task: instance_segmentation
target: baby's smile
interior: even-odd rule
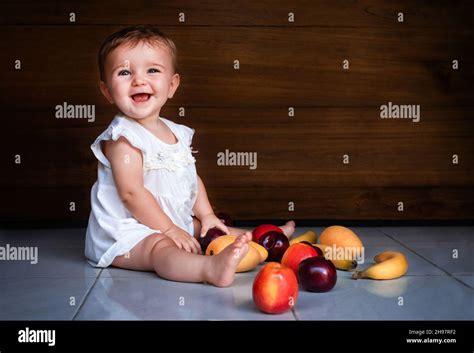
[[[152,96],[152,94],[148,93],[138,93],[131,95],[131,99],[132,99],[134,103],[139,104],[148,102]]]

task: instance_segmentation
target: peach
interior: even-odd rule
[[[292,269],[276,262],[270,262],[262,268],[254,279],[253,288],[253,300],[258,309],[269,314],[278,314],[283,313],[291,309],[296,303],[298,296],[298,283],[297,278]]]
[[[295,275],[298,276],[298,268],[300,263],[304,260],[308,258],[318,256],[318,252],[313,246],[302,243],[295,243],[288,248],[285,252],[280,263],[290,268],[294,271]]]

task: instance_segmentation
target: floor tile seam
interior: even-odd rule
[[[299,321],[301,320],[299,316],[296,311],[296,306],[293,306],[291,309],[291,314],[292,312],[295,321]]]
[[[435,263],[425,257],[409,247],[408,245],[400,241],[394,237],[388,234],[382,230],[377,227],[374,228],[376,229],[384,234],[388,237],[416,255],[438,269],[447,274],[447,275],[455,280],[459,283],[468,288],[471,289],[467,284],[455,277],[449,272]]]
[[[95,286],[103,270],[104,269],[100,269],[100,271],[96,277],[93,283],[90,287],[86,292],[79,306],[76,311],[73,315],[71,319],[71,321],[75,321],[77,316],[82,308],[91,292]]]

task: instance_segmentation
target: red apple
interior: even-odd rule
[[[217,238],[225,234],[223,231],[217,228],[212,228],[207,231],[207,232],[205,236],[199,239],[200,244],[202,253],[205,254],[207,248],[212,241]]]
[[[253,300],[256,306],[263,312],[271,314],[279,314],[289,310],[296,304],[298,293],[298,281],[292,269],[275,262],[270,262],[263,267],[258,273],[254,280],[253,287]]]
[[[301,243],[295,243],[288,248],[285,252],[281,260],[281,264],[291,268],[294,271],[295,275],[298,275],[298,268],[300,263],[304,260],[308,258],[318,256],[317,252],[313,246]]]
[[[321,256],[306,259],[300,263],[298,271],[298,278],[303,288],[311,292],[326,292],[332,289],[336,283],[337,279],[337,272],[333,263]]]
[[[303,242],[299,242],[301,243],[309,245],[314,248],[317,252],[317,256],[324,256],[324,253],[323,252],[319,247],[315,246],[311,243],[307,241],[301,241]]]
[[[252,231],[253,241],[258,243],[261,236],[266,233],[270,231],[274,231],[282,233],[284,232],[279,227],[269,224],[262,224],[257,227]]]
[[[259,239],[259,244],[263,246],[268,252],[268,256],[266,261],[269,262],[273,261],[280,262],[284,253],[289,247],[289,241],[287,237],[282,233],[274,231],[269,231],[262,235]]]

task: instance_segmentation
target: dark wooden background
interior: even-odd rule
[[[97,177],[97,163],[88,147],[112,120],[115,111],[100,94],[98,87],[97,50],[107,34],[129,24],[155,24],[173,39],[178,47],[181,85],[176,95],[162,110],[161,116],[197,129],[194,141],[198,171],[205,183],[211,200],[217,211],[226,211],[239,220],[269,219],[396,220],[462,220],[474,218],[473,77],[473,3],[469,1],[341,1],[163,1],[107,1],[1,1],[0,14],[1,54],[0,58],[2,122],[0,190],[3,196],[0,206],[1,221],[86,221],[90,211],[90,189]],[[390,102],[398,104],[421,104],[421,121],[416,124],[406,119],[379,119],[380,105]],[[216,153],[227,150],[238,152],[258,152],[258,168],[216,166]],[[96,122],[90,123],[85,119],[55,119],[55,105],[64,103],[96,105]],[[350,70],[342,70],[343,59],[350,60]],[[350,164],[342,164],[343,154],[350,155]],[[233,70],[233,60],[240,60],[240,70]],[[459,60],[459,70],[452,70],[452,60]],[[179,107],[185,107],[186,117],[178,117]],[[288,107],[295,107],[295,117],[288,117]],[[295,23],[288,22],[288,12],[294,12]],[[21,59],[22,70],[15,70],[14,62]],[[69,23],[70,12],[75,12],[76,23]],[[398,12],[404,13],[404,23],[397,22]],[[453,154],[459,155],[459,165],[452,164]],[[398,202],[404,202],[404,212],[397,211]],[[185,23],[179,23],[179,13],[185,13]],[[14,164],[15,155],[21,155],[21,164]],[[294,202],[295,211],[288,211],[288,202]],[[70,211],[70,202],[75,202],[75,211]]]

